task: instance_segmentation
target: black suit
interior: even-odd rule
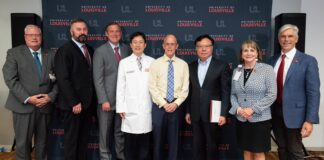
[[[231,71],[228,64],[212,57],[202,86],[200,86],[198,76],[198,62],[196,61],[192,62],[189,66],[190,80],[190,86],[188,103],[187,108],[187,113],[190,113],[193,130],[193,139],[194,159],[204,159],[211,158],[217,153],[213,153],[217,150],[218,137],[220,133],[217,133],[219,129],[218,124],[210,123],[210,106],[211,100],[218,100],[222,101],[221,108],[221,115],[226,117],[228,111],[228,107],[230,102],[230,87]],[[206,143],[208,148],[206,153]]]
[[[59,90],[58,103],[58,107],[62,110],[61,114],[64,122],[64,128],[65,132],[64,141],[64,152],[65,159],[71,160],[75,160],[86,159],[86,154],[88,130],[89,130],[91,114],[95,111],[95,106],[96,98],[94,90],[92,74],[92,63],[88,64],[87,61],[82,52],[75,42],[70,41],[61,47],[60,47],[57,52],[55,56],[55,71]],[[78,105],[76,104],[81,103],[82,110],[80,114],[74,114],[72,111],[73,106]],[[87,45],[87,49],[89,53],[92,61],[93,49]]]

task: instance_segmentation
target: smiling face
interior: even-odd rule
[[[137,36],[133,38],[130,44],[130,46],[132,50],[135,55],[139,56],[144,53],[144,49],[146,48],[146,44],[145,41],[142,36]]]
[[[173,35],[167,35],[164,39],[163,45],[162,45],[165,52],[165,55],[169,57],[170,58],[172,58],[175,54],[176,50],[178,47],[178,45],[176,37]]]
[[[120,26],[119,26],[116,24],[111,24],[113,25],[109,25],[107,28],[105,33],[108,39],[112,44],[117,45],[118,45],[119,41],[121,40],[122,32]]]
[[[242,46],[241,57],[245,64],[254,64],[258,58],[258,54],[259,54],[256,48],[251,45],[247,44],[245,44]]]
[[[281,47],[283,53],[287,53],[288,52],[295,47],[298,41],[298,37],[297,33],[292,29],[290,28],[286,30],[282,31],[278,38],[279,39],[279,43]]]
[[[31,27],[26,27],[25,32],[24,38],[27,46],[35,51],[37,51],[41,46],[42,40],[42,36],[41,31],[38,27],[34,26],[29,26]]]
[[[211,41],[207,38],[203,38],[202,40],[197,42],[196,47],[196,51],[198,56],[200,60],[204,62],[205,61],[212,55],[213,51],[213,45]]]

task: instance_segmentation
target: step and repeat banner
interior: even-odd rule
[[[214,51],[213,56],[228,62],[234,69],[239,62],[239,56],[240,46],[242,42],[248,39],[255,40],[260,46],[263,52],[265,58],[270,56],[271,48],[271,18],[272,0],[172,0],[62,0],[42,0],[43,10],[43,24],[44,48],[56,49],[68,41],[70,38],[69,28],[71,20],[78,18],[83,18],[88,22],[89,30],[89,43],[95,48],[106,42],[106,38],[104,34],[106,24],[113,21],[119,23],[123,28],[123,41],[129,45],[129,36],[134,32],[141,31],[146,34],[148,42],[145,51],[146,54],[156,58],[163,55],[162,41],[165,35],[171,33],[177,36],[179,44],[179,48],[176,55],[189,63],[197,59],[195,51],[194,42],[195,38],[202,34],[209,34],[215,41]],[[228,117],[229,124],[223,127],[222,142],[219,147],[221,159],[241,159],[241,152],[236,145],[235,126],[235,117]],[[54,119],[50,134],[49,159],[63,159],[63,147],[62,142],[64,131],[57,115]],[[181,136],[180,155],[179,159],[187,160],[191,159],[192,139],[191,127],[183,123],[181,132],[178,134]],[[91,128],[88,147],[90,159],[98,159],[98,138],[97,123],[95,118],[93,118],[93,127]]]

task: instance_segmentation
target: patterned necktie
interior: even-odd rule
[[[82,46],[83,50],[84,56],[86,59],[88,64],[92,63],[90,62],[90,58],[86,45],[84,45]]]
[[[137,64],[140,71],[142,71],[142,65],[141,61],[142,57],[137,57]]]
[[[120,62],[121,58],[120,54],[119,53],[119,47],[115,47],[114,49],[115,53],[115,56],[118,63]]]
[[[285,59],[286,55],[284,53],[281,57],[281,61],[277,74],[277,87],[278,91],[277,96],[277,102],[280,104],[282,104],[282,97],[283,87],[284,71]]]
[[[42,72],[42,65],[38,56],[38,52],[33,52],[32,55],[33,53],[33,57],[36,64],[39,77],[40,78],[41,78]]]
[[[171,102],[174,98],[174,72],[173,63],[172,65],[173,60],[168,60],[169,63],[168,68],[168,72],[167,87],[167,94],[166,98],[168,102]]]

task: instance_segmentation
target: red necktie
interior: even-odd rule
[[[83,48],[83,52],[88,64],[90,64],[90,58],[86,45],[83,45],[82,48]]]
[[[286,55],[284,53],[281,57],[281,61],[277,74],[277,90],[278,88],[277,101],[278,103],[282,104],[283,87],[284,81],[283,83],[284,75],[284,71],[285,59]]]
[[[115,47],[114,49],[115,53],[115,56],[118,63],[120,62],[121,58],[120,54],[119,53],[119,47]]]

